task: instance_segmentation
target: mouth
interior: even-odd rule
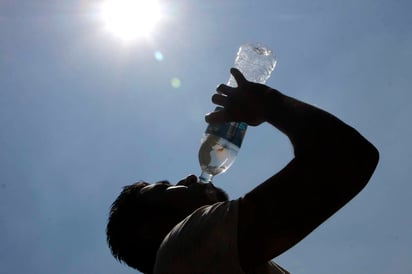
[[[198,179],[197,176],[193,175],[191,175],[182,180],[177,183],[176,186],[185,186],[187,187],[195,183],[198,183]]]
[[[186,187],[190,185],[190,183],[185,180],[183,180],[179,182],[176,184],[176,187],[182,186]]]

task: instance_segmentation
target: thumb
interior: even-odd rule
[[[220,110],[218,111],[217,111],[206,114],[205,119],[206,122],[212,124],[216,124],[223,123],[227,122],[226,116],[224,110]]]
[[[241,86],[247,82],[248,82],[247,80],[240,70],[236,68],[231,68],[230,71],[233,76],[235,79],[239,87],[240,86]]]

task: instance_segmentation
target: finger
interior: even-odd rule
[[[226,116],[224,110],[221,110],[217,111],[207,114],[205,117],[206,122],[212,124],[217,124],[226,122]]]
[[[226,96],[219,94],[214,94],[212,97],[212,102],[217,105],[221,106],[225,106],[227,104],[227,100],[228,100],[227,96]]]
[[[234,92],[236,88],[232,87],[222,84],[220,85],[216,88],[216,90],[219,94],[220,93],[228,95],[232,94]]]
[[[241,72],[236,68],[231,68],[230,73],[231,71],[231,73],[235,79],[238,85],[238,86],[242,86],[243,84],[247,82],[247,80]]]

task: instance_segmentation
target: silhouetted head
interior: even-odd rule
[[[152,273],[158,248],[166,235],[173,227],[198,208],[205,205],[210,205],[221,201],[225,201],[229,198],[224,191],[209,184],[200,183],[195,175],[191,175],[186,178],[173,185],[166,181],[163,181],[152,184],[145,182],[140,182],[124,187],[121,193],[112,205],[109,216],[106,231],[108,244],[114,257],[130,266],[144,273]]]

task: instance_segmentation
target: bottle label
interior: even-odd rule
[[[207,134],[212,134],[218,137],[219,137],[223,138],[239,147],[240,148],[247,129],[247,124],[242,122],[238,123],[239,122],[229,122],[231,123],[217,124],[209,124],[205,132]]]

